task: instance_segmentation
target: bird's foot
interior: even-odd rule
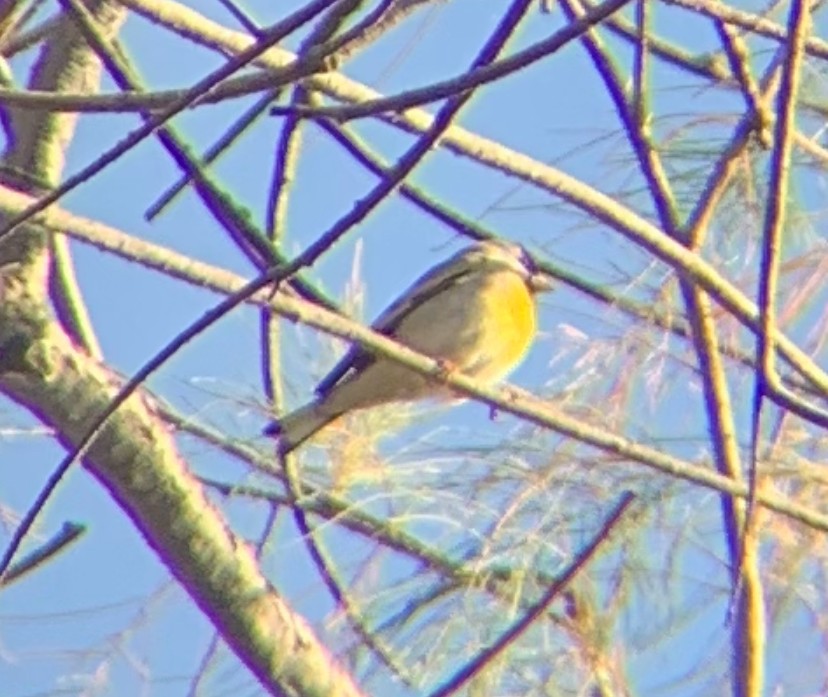
[[[437,372],[436,377],[441,380],[444,380],[459,369],[456,364],[444,358],[436,358],[437,368]]]

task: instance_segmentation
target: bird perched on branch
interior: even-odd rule
[[[486,384],[492,384],[502,379],[518,365],[528,350],[536,334],[536,292],[552,289],[551,279],[541,273],[523,248],[515,244],[491,240],[477,243],[459,252],[423,275],[375,321],[373,329]],[[377,357],[355,344],[318,386],[315,400],[268,425],[264,433],[277,437],[280,453],[288,453],[331,422],[351,411],[393,402],[411,401],[450,393],[445,386],[388,358]]]

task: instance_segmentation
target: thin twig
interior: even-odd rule
[[[638,0],[636,6],[636,19],[637,39],[635,46],[633,69],[633,88],[632,103],[638,130],[643,134],[647,134],[647,120],[650,114],[647,85],[649,68],[649,22],[651,10],[650,3],[645,0]]]
[[[768,200],[762,238],[762,252],[758,298],[761,330],[757,335],[757,351],[759,367],[756,376],[752,410],[751,439],[751,460],[749,472],[749,494],[742,539],[754,536],[755,506],[757,493],[756,476],[759,447],[762,404],[765,397],[779,392],[780,382],[776,372],[775,355],[777,337],[776,316],[776,299],[782,240],[784,229],[796,106],[805,44],[810,28],[810,0],[792,0],[789,20],[790,32],[787,53],[783,64],[781,82],[777,103],[777,116],[768,188]]]
[[[765,149],[769,149],[773,144],[771,129],[775,116],[762,98],[757,84],[753,77],[750,67],[750,53],[745,41],[734,31],[730,25],[717,18],[714,23],[719,35],[732,72],[739,84],[749,113],[755,114],[756,123],[755,127],[759,141]]]
[[[695,14],[707,16],[714,20],[718,20],[764,37],[776,40],[782,44],[787,44],[789,37],[789,29],[759,15],[737,9],[733,5],[715,0],[664,0],[667,4],[684,8]],[[828,59],[828,42],[817,37],[807,36],[804,41],[803,50],[809,55],[815,58]]]
[[[19,580],[29,573],[46,563],[78,539],[86,530],[86,526],[75,523],[67,522],[56,535],[15,564],[9,567],[7,571],[0,576],[0,588],[6,587],[12,583]]]
[[[50,238],[51,252],[50,261],[52,268],[49,278],[49,294],[55,314],[65,331],[92,356],[99,360],[104,356],[77,280],[67,237],[58,233]]]
[[[151,222],[164,211],[194,178],[196,174],[204,173],[206,167],[217,161],[246,130],[255,123],[257,119],[266,113],[271,104],[281,94],[281,87],[267,92],[258,99],[252,106],[245,110],[202,156],[197,162],[193,161],[194,166],[191,171],[184,172],[178,180],[163,192],[159,196],[145,211],[145,219]]]
[[[219,4],[223,6],[228,12],[249,34],[257,39],[262,37],[262,30],[253,20],[245,10],[232,0],[218,0]]]
[[[479,673],[513,643],[519,639],[539,617],[543,615],[551,604],[581,570],[592,558],[598,550],[609,538],[612,531],[618,524],[636,497],[627,491],[621,498],[607,517],[601,528],[591,541],[577,556],[540,599],[504,632],[493,644],[457,671],[437,689],[430,693],[428,697],[446,697],[455,693],[472,678]]]

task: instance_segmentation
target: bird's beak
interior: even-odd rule
[[[553,278],[546,274],[538,272],[531,275],[528,281],[528,285],[534,292],[539,293],[551,291],[555,286],[555,282]]]

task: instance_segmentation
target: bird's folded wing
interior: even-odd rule
[[[460,280],[460,278],[468,273],[471,267],[463,261],[461,255],[456,255],[431,269],[420,278],[379,316],[372,326],[374,330],[393,338],[400,325],[409,313]],[[359,345],[353,345],[322,380],[318,384],[315,391],[319,397],[323,397],[344,378],[351,372],[361,371],[374,360],[374,356]]]

